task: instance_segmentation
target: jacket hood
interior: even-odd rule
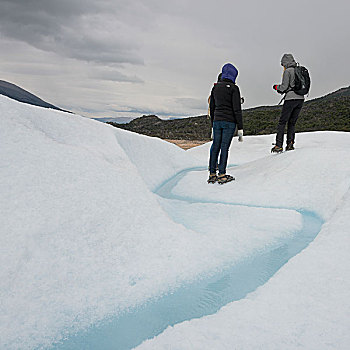
[[[222,74],[221,79],[228,79],[235,83],[235,81],[237,77],[238,73],[238,71],[232,64],[228,63],[222,67]]]
[[[281,59],[281,65],[286,68],[293,67],[295,67],[297,65],[292,54],[284,54]]]

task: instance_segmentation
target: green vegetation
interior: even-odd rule
[[[316,131],[325,130],[350,132],[350,87],[347,87],[320,98],[308,101],[304,105],[296,126],[296,132]],[[154,115],[138,117],[127,124],[108,123],[116,127],[151,136],[167,139],[194,140],[210,140],[211,126],[207,116],[201,116],[170,120],[163,120]],[[243,110],[244,131],[245,135],[258,135],[275,133],[280,115],[282,106],[274,106],[270,107],[259,107],[251,109]]]
[[[146,135],[166,139],[191,140],[210,140],[211,128],[209,119],[205,116],[201,116],[170,120],[163,120],[154,115],[150,115],[148,116],[144,116],[137,118],[126,124],[108,123],[114,126],[120,128]]]

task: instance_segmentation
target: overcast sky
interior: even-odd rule
[[[155,114],[165,118],[169,116],[191,116],[205,114],[207,110],[207,98],[223,64],[230,62],[239,69],[237,83],[246,101],[244,108],[277,104],[281,96],[272,90],[273,83],[280,83],[282,72],[280,60],[283,53],[292,53],[297,61],[309,68],[312,81],[310,98],[321,96],[342,87],[350,86],[350,0],[305,0],[301,1],[259,0],[173,1],[155,0],[0,0],[0,79],[16,84],[55,105],[87,116],[106,117],[139,116],[146,114]]]

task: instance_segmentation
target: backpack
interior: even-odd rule
[[[299,95],[307,95],[310,89],[311,82],[309,74],[308,69],[298,64],[295,68],[295,85],[293,89],[294,92]]]

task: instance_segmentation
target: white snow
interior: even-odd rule
[[[301,215],[294,209],[306,209],[314,212],[326,221],[316,239],[303,251],[292,259],[265,284],[242,300],[227,305],[216,314],[170,327],[161,335],[140,345],[140,349],[342,349],[349,348],[349,281],[350,137],[348,133],[324,132],[297,134],[296,151],[275,156],[268,153],[274,136],[245,137],[243,144],[233,140],[229,162],[238,166],[228,170],[238,179],[233,183],[222,186],[206,184],[207,171],[189,171],[173,188],[174,199],[160,198],[154,191],[163,183],[184,169],[207,166],[209,143],[186,152],[164,141],[135,134],[75,115],[25,105],[0,96],[0,287],[1,299],[0,322],[0,349],[31,349],[48,346],[66,335],[83,329],[133,306],[141,304],[200,276],[213,274],[227,266],[274,246],[297,233],[301,227]]]
[[[208,174],[202,174],[202,181],[198,181],[198,174],[190,173],[182,179],[172,193],[176,195],[189,197],[198,200],[215,200],[220,192],[220,201],[229,203],[233,202],[243,204],[266,206],[280,208],[301,208],[314,211],[324,219],[328,219],[334,212],[344,194],[348,190],[350,183],[349,173],[350,165],[349,149],[350,135],[345,133],[312,133],[298,135],[296,147],[298,152],[287,152],[283,154],[268,155],[269,142],[255,146],[263,148],[264,154],[256,160],[253,153],[252,162],[249,155],[243,158],[241,153],[246,154],[247,151],[242,144],[232,145],[231,163],[243,164],[237,168],[229,169],[237,179],[234,186],[229,186],[223,191],[216,186],[207,187],[203,178]],[[248,143],[255,138],[264,141],[268,140],[266,136],[247,138]],[[334,144],[336,138],[338,147]],[[235,154],[238,158],[235,163]]]
[[[161,335],[140,345],[137,350],[160,349],[238,349],[284,349],[288,350],[303,349],[330,349],[345,350],[350,348],[350,328],[349,292],[350,288],[349,257],[349,241],[350,195],[349,190],[342,200],[338,202],[339,208],[325,225],[313,243],[304,251],[292,259],[265,284],[242,300],[231,303],[221,309],[217,314],[189,321],[169,328]]]
[[[350,231],[350,133],[318,132],[297,135],[296,151],[279,155],[265,155],[272,140],[272,136],[246,137],[244,143],[231,145],[231,163],[243,164],[230,170],[238,178],[233,186],[228,186],[223,193],[220,187],[207,187],[203,185],[204,174],[199,182],[199,176],[194,173],[187,174],[173,190],[173,194],[201,201],[218,200],[229,203],[234,202],[244,204],[305,209],[312,210],[326,221],[321,231],[310,246],[292,259],[265,284],[242,300],[231,303],[224,307],[216,314],[182,323],[169,328],[159,336],[145,342],[137,348],[141,350],[156,349],[281,349],[350,349],[350,309],[349,304],[350,276],[349,261],[350,241],[349,237]],[[199,156],[207,156],[209,146],[205,145],[189,151]]]

